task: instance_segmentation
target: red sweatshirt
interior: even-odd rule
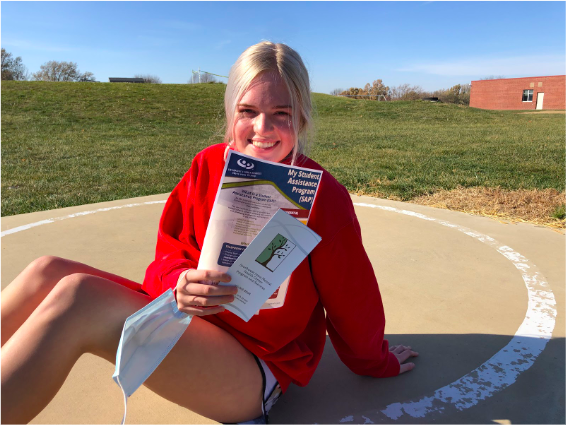
[[[299,166],[323,171],[317,196],[307,225],[322,237],[321,241],[292,274],[284,304],[280,308],[263,309],[247,323],[228,311],[219,314],[200,317],[229,332],[247,349],[265,361],[285,392],[291,382],[301,386],[307,385],[320,360],[326,340],[326,329],[339,358],[356,374],[378,377],[396,376],[399,372],[399,363],[393,354],[389,353],[388,341],[384,339],[385,319],[381,297],[372,266],[363,247],[360,228],[349,193],[344,187],[317,163],[302,156]],[[170,288],[175,288],[180,273],[185,269],[197,267],[201,249],[224,166],[225,143],[206,148],[194,158],[190,169],[172,192],[165,206],[159,226],[155,260],[148,267],[142,288],[154,299]]]

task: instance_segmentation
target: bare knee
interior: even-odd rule
[[[125,319],[147,303],[145,297],[112,282],[95,276],[83,273],[73,273],[62,278],[43,302],[37,309],[38,314],[43,321],[56,324],[76,336],[77,343],[76,347],[83,353],[89,352],[109,360],[114,359]],[[125,293],[135,295],[134,298],[124,297]]]
[[[66,259],[55,256],[46,255],[38,258],[31,262],[26,269],[31,273],[31,278],[25,285],[39,293],[48,292],[64,277],[73,273],[76,268],[76,263]]]
[[[46,315],[53,318],[64,316],[68,316],[79,310],[81,305],[88,297],[89,280],[90,276],[86,274],[78,273],[74,273],[65,276],[56,283],[49,294],[38,308],[39,314]]]
[[[30,310],[25,314],[26,318],[52,290],[57,283],[64,277],[73,273],[76,268],[77,263],[55,256],[42,256],[31,262],[6,289],[2,294],[4,296],[8,295],[9,302],[2,301],[2,310],[8,309],[10,304],[17,311],[16,316],[24,309]]]
[[[64,277],[55,285],[53,289],[38,306],[28,320],[29,326],[38,328],[45,333],[52,333],[55,338],[60,339],[77,357],[86,352],[86,347],[90,332],[88,318],[92,316],[92,312],[89,312],[89,293],[92,287],[92,277],[86,274],[72,274]]]
[[[34,260],[28,267],[32,272],[49,278],[56,277],[60,279],[64,276],[72,273],[72,265],[74,262],[57,256],[45,255]]]

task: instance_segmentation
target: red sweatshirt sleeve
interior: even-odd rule
[[[192,268],[197,268],[198,261],[200,254],[200,249],[196,241],[193,219],[195,185],[200,163],[194,160],[190,169],[169,196],[163,211],[159,225],[155,258],[147,269],[142,289],[155,299],[169,288],[174,289],[177,283],[178,278],[182,271]]]
[[[372,266],[363,246],[360,227],[355,216],[352,221],[337,232],[330,241],[324,241],[312,253],[312,270],[322,303],[326,311],[326,322],[328,334],[335,349],[342,362],[356,374],[377,377],[389,377],[399,374],[399,363],[394,355],[389,352],[388,341],[384,340],[385,318],[381,297]]]

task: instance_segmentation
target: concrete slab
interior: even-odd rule
[[[354,375],[340,362],[329,341],[317,372],[306,389],[292,386],[271,412],[271,423],[324,423],[328,424],[395,423],[565,423],[565,232],[526,224],[505,224],[492,219],[427,207],[366,197],[352,196],[362,228],[364,243],[379,280],[387,316],[387,337],[392,344],[408,344],[420,352],[415,370],[399,377],[379,380]],[[74,259],[137,281],[142,281],[146,267],[152,259],[158,222],[167,194],[21,215],[2,219],[2,289],[30,262],[41,255],[51,254]],[[120,422],[123,408],[121,392],[111,378],[115,366],[93,356],[85,356],[80,359],[57,396],[33,422],[37,424],[111,424]],[[215,423],[164,400],[142,387],[129,401],[127,422],[133,424],[210,424]]]

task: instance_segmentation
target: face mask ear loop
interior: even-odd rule
[[[121,422],[121,425],[124,425],[127,413],[127,396],[125,391],[122,386],[118,377],[116,377],[116,379],[123,393],[124,399],[124,413],[123,418]]]

